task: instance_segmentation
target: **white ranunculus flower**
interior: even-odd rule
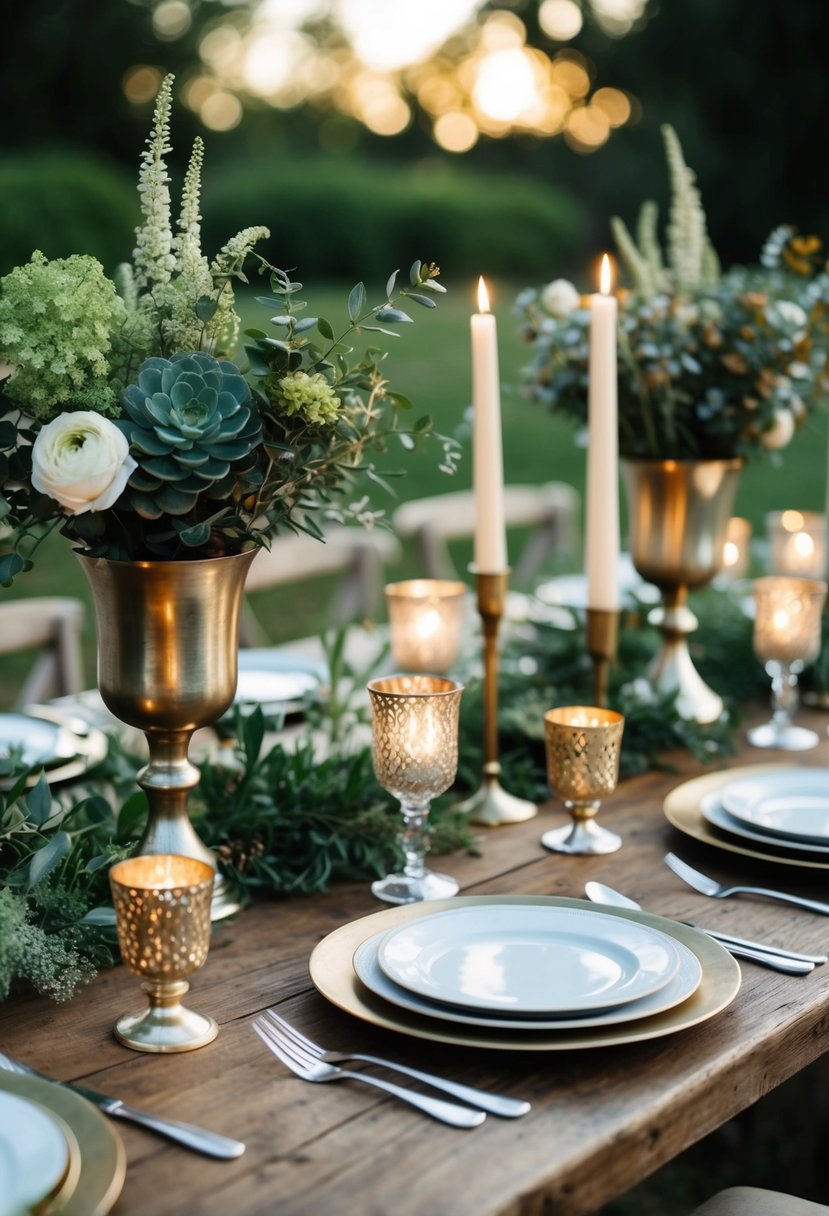
[[[795,428],[794,414],[788,409],[781,409],[776,411],[772,428],[762,433],[759,439],[766,450],[778,450],[787,446],[793,436]]]
[[[121,495],[131,474],[138,466],[130,455],[128,440],[113,422],[91,410],[72,413],[63,413],[42,428],[35,439],[32,451],[32,482],[36,490],[53,498],[71,515],[104,510],[112,506]]]
[[[541,290],[541,301],[544,308],[552,315],[558,317],[564,317],[580,306],[581,300],[579,292],[570,281],[562,279],[556,279]]]

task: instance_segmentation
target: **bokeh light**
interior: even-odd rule
[[[569,41],[580,33],[583,25],[583,17],[581,7],[572,0],[543,0],[538,13],[539,26],[547,36],[557,41]]]

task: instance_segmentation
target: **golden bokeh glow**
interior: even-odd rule
[[[442,115],[436,119],[433,128],[433,134],[436,142],[447,151],[460,154],[466,152],[477,142],[479,134],[478,126],[470,115],[462,112],[454,111]]]
[[[557,41],[568,41],[573,38],[581,31],[583,24],[583,17],[581,8],[572,0],[543,0],[538,13],[538,18],[541,28],[548,37]]]

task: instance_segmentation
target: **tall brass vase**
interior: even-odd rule
[[[149,804],[148,824],[137,849],[139,854],[173,853],[201,859],[217,869],[216,857],[199,839],[188,818],[188,796],[199,780],[199,772],[187,757],[192,732],[217,720],[232,702],[236,692],[239,621],[246,574],[257,550],[226,557],[195,561],[125,562],[79,557],[93,593],[97,625],[99,690],[106,705],[118,719],[146,733],[150,762],[136,775],[139,786],[146,792]],[[217,875],[211,914],[214,921],[239,909],[229,884]]]
[[[642,577],[662,590],[663,604],[647,618],[662,631],[663,645],[647,676],[660,692],[677,692],[676,706],[682,717],[706,724],[716,720],[724,708],[721,697],[705,684],[693,664],[688,649],[688,637],[699,624],[686,602],[689,590],[705,586],[721,570],[726,527],[732,511],[742,465],[739,459],[724,460],[680,461],[622,460],[622,472],[627,494],[629,521],[629,546],[634,566]]]

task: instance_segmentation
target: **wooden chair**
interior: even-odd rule
[[[534,575],[548,555],[557,551],[569,552],[575,543],[580,505],[579,495],[573,487],[561,482],[550,482],[539,486],[513,485],[505,487],[504,496],[505,521],[508,528],[528,527],[532,529],[520,555],[512,563],[514,583],[525,582]],[[446,542],[474,535],[476,517],[474,492],[466,489],[408,502],[397,509],[391,519],[398,537],[413,539],[425,578],[458,578]]]
[[[53,697],[78,693],[84,686],[81,635],[85,612],[84,605],[78,599],[58,597],[35,598],[0,601],[0,654],[10,654],[38,648],[41,652],[15,701],[15,709]]]
[[[751,1187],[731,1187],[717,1194],[695,1209],[691,1216],[829,1216],[829,1208],[821,1204],[774,1191]]]
[[[273,539],[270,549],[262,549],[253,562],[246,581],[246,593],[279,585],[298,582],[333,573],[343,574],[331,608],[331,619],[340,624],[357,619],[374,618],[381,604],[384,566],[400,559],[401,545],[390,532],[379,529],[366,530],[358,527],[338,526],[328,530],[324,543],[304,534],[287,534]],[[239,643],[244,646],[267,645],[267,638],[250,605],[247,601],[243,609]],[[302,622],[298,621],[297,637],[303,634]]]

